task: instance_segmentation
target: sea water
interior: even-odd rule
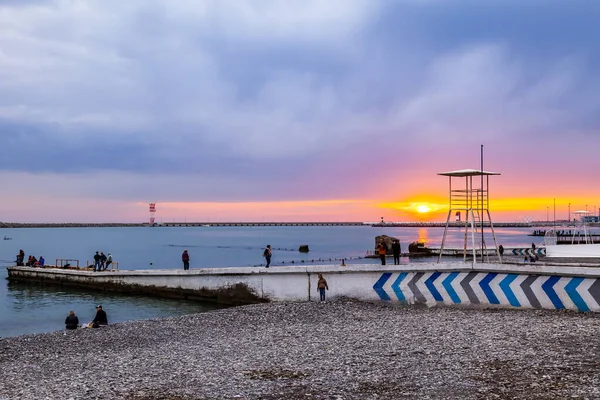
[[[6,266],[15,264],[16,255],[22,248],[26,256],[44,257],[47,264],[55,264],[57,259],[79,260],[80,267],[92,262],[95,251],[110,252],[121,269],[182,269],[181,254],[186,248],[190,252],[190,268],[255,267],[264,263],[263,250],[268,243],[273,247],[272,265],[337,265],[343,257],[347,264],[360,263],[379,263],[378,259],[364,259],[366,252],[375,248],[375,236],[383,234],[400,238],[403,253],[411,241],[420,240],[433,247],[441,245],[444,228],[376,228],[368,226],[324,226],[320,227],[162,227],[86,228],[44,228],[0,229],[0,237],[8,237],[12,240],[0,240],[0,276],[7,277]],[[74,310],[82,324],[93,320],[96,304],[102,304],[111,322],[194,313],[215,309],[215,305],[192,301],[160,299],[149,297],[79,290],[71,288],[45,287],[36,284],[14,283],[0,278],[0,337],[51,331],[64,328],[64,320],[70,310]],[[527,234],[531,232],[531,228],[496,229],[497,242],[505,247],[519,246],[528,247],[532,243]],[[461,247],[465,232],[453,230],[448,237],[446,247]],[[310,253],[298,253],[299,245],[309,245]],[[401,263],[409,263],[409,258],[403,258]],[[433,259],[416,259],[421,262]]]

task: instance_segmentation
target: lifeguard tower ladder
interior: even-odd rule
[[[477,255],[479,251],[481,263],[485,260],[490,261],[485,241],[484,228],[488,225],[491,231],[496,254],[502,264],[502,258],[499,251],[489,210],[489,177],[493,175],[500,175],[499,173],[470,169],[465,169],[447,172],[437,174],[449,177],[449,209],[438,260],[440,262],[444,249],[451,217],[455,213],[465,212],[464,222],[459,219],[453,223],[454,227],[464,227],[463,258],[465,262],[468,251],[468,233],[471,232],[471,248],[473,256],[473,262],[477,263]],[[464,178],[464,187],[459,184],[459,178]],[[476,189],[477,180],[480,180],[480,187]]]

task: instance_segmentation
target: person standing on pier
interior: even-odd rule
[[[189,264],[190,258],[187,248],[182,254],[182,260],[184,268],[184,270],[189,270]]]
[[[269,268],[270,266],[270,265],[272,254],[271,246],[269,245],[268,244],[263,253],[263,255],[266,260],[266,268]]]
[[[17,257],[17,266],[24,266],[24,260],[25,254],[23,250],[21,248]]]
[[[98,251],[96,251],[96,252],[93,258],[94,258],[94,271],[99,271],[101,270],[100,265],[100,260],[101,258]]]
[[[378,247],[377,245],[379,255],[381,260],[382,265],[386,265],[386,258],[387,250],[387,246],[383,238],[378,245]]]
[[[394,265],[399,265],[400,263],[401,246],[399,240],[397,239],[395,239],[392,245],[392,249],[394,260]]]
[[[106,269],[112,264],[113,260],[111,253],[109,251],[105,264],[105,268],[103,269]]]
[[[105,266],[107,258],[106,255],[102,252],[100,252],[100,268],[101,270],[105,270],[106,269]]]

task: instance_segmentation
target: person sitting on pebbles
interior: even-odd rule
[[[94,319],[91,324],[92,327],[107,326],[108,324],[107,316],[106,312],[102,309],[102,305],[97,305],[96,310],[97,310],[96,315]]]
[[[67,316],[65,321],[66,329],[70,330],[77,329],[79,324],[79,322],[78,318],[75,314],[74,311],[69,311],[69,315]]]

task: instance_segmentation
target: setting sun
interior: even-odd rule
[[[420,213],[427,213],[431,211],[431,207],[429,205],[423,204],[419,204],[421,205],[417,205],[416,210]]]

